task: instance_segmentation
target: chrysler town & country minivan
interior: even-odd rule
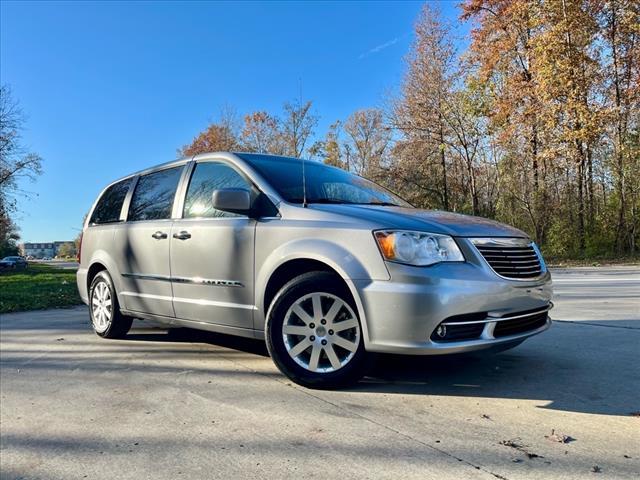
[[[152,320],[170,327],[187,327],[267,340],[268,351],[279,369],[296,383],[312,387],[335,387],[351,383],[363,376],[370,352],[435,355],[510,348],[550,327],[551,279],[538,247],[523,231],[483,218],[415,208],[391,192],[357,175],[318,162],[260,154],[212,153],[174,161],[127,176],[108,185],[94,203],[83,229],[77,284],[83,301],[88,304],[93,330],[102,337],[117,338],[127,334],[134,318]]]

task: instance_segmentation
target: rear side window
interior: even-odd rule
[[[128,220],[132,221],[149,220],[167,219],[171,218],[171,214],[173,202],[182,170],[182,166],[163,170],[142,176],[139,179],[134,192],[129,210]]]
[[[120,216],[122,205],[130,187],[132,179],[126,179],[111,186],[106,190],[99,200],[92,214],[90,221],[91,224],[100,224],[116,222],[120,221]]]
[[[207,162],[197,163],[191,178],[186,196],[183,215],[184,218],[217,217],[235,217],[240,215],[215,209],[212,204],[212,197],[213,191],[217,189],[234,188],[243,188],[251,191],[251,186],[243,176],[231,167],[221,163]]]

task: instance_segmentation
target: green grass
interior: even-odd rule
[[[75,270],[63,269],[41,264],[30,264],[26,270],[7,272],[0,273],[0,313],[66,307],[77,305],[82,303],[77,290]]]

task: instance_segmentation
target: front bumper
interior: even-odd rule
[[[546,317],[533,329],[494,338],[493,330],[500,317],[512,317],[524,312],[541,311],[551,307],[552,285],[550,274],[546,271],[539,279],[528,281],[502,279],[477,258],[463,263],[443,263],[428,267],[417,267],[388,263],[391,281],[353,281],[352,286],[357,293],[357,301],[363,323],[365,346],[368,351],[390,353],[428,355],[460,353],[493,348],[521,341],[550,327],[551,321]],[[432,336],[439,325],[452,317],[475,315],[479,315],[483,318],[496,318],[497,322],[487,322],[478,338],[458,341],[433,341]]]

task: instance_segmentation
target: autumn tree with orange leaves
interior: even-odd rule
[[[280,130],[279,120],[275,117],[264,111],[258,111],[244,116],[244,125],[241,134],[241,142],[243,150],[260,153],[279,154],[284,154],[285,150],[284,141],[282,134]]]
[[[640,220],[637,215],[640,198],[640,175],[631,176],[631,170],[638,167],[638,87],[640,56],[629,54],[637,46],[640,33],[640,4],[628,1],[568,0],[535,2],[528,0],[469,0],[463,3],[463,19],[473,20],[475,26],[468,58],[475,69],[475,81],[485,89],[486,115],[490,122],[501,152],[501,204],[498,216],[531,232],[540,243],[553,246],[554,254],[580,256],[605,249],[632,252],[636,251]],[[624,85],[626,108],[622,108],[621,95],[616,94],[616,85]],[[620,151],[616,162],[611,155]],[[610,67],[614,64],[613,83]]]
[[[388,108],[360,108],[343,119],[335,120],[323,135],[315,136],[319,118],[308,101],[287,102],[279,114],[259,111],[246,115],[241,129],[228,121],[214,122],[181,151],[186,155],[212,150],[239,150],[317,158],[333,165],[372,178],[404,196],[417,207],[442,209],[494,218],[521,228],[540,244],[547,255],[558,258],[614,257],[640,255],[640,2],[632,0],[462,0],[459,22],[470,22],[471,33],[466,43],[457,41],[457,25],[441,16],[437,3],[426,3],[415,22],[412,46],[405,58],[405,76]]]
[[[221,112],[219,120],[211,123],[193,139],[191,143],[182,147],[178,152],[181,156],[188,157],[203,153],[223,151],[235,151],[239,149],[240,145],[236,118],[234,110],[226,108]]]

